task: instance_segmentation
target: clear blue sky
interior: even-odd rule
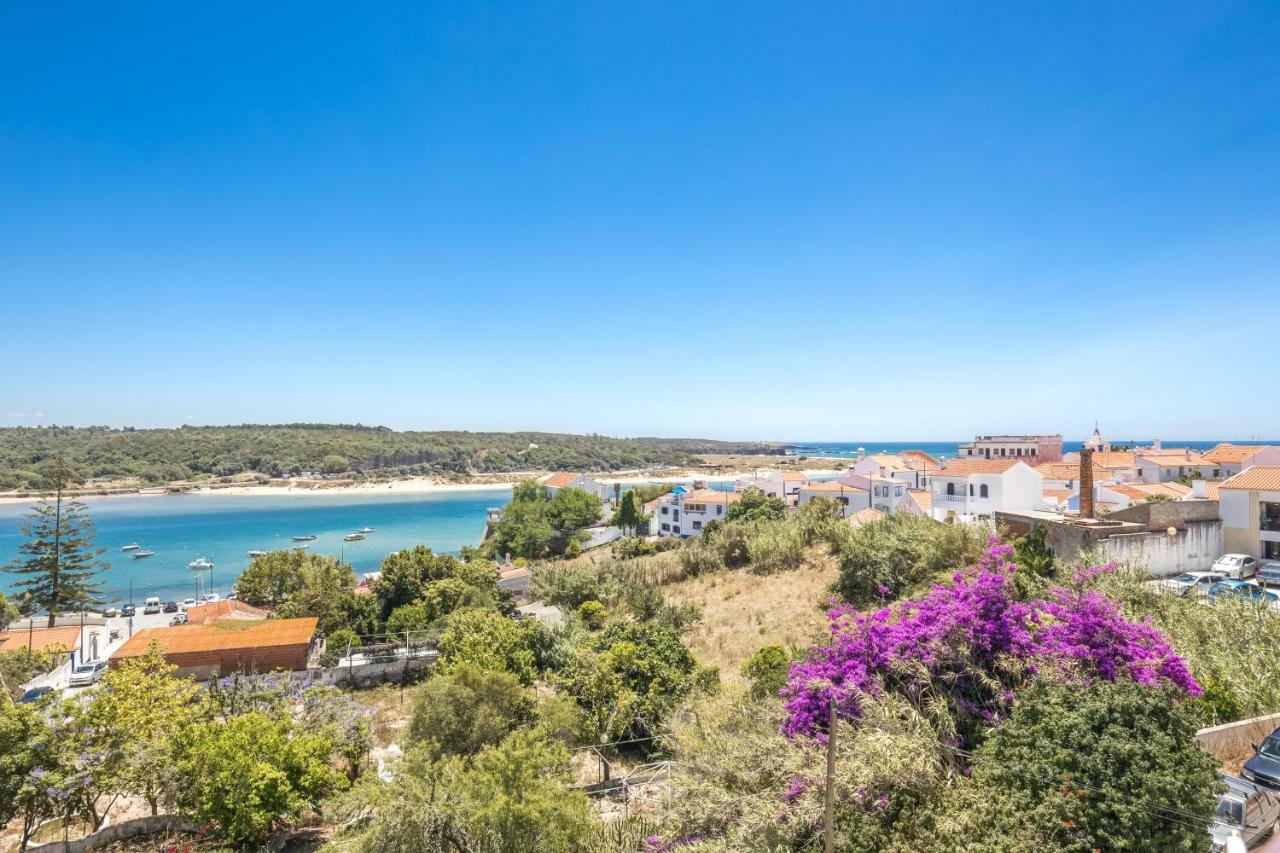
[[[1280,49],[1280,4],[851,4],[789,3],[312,3],[4,4],[0,16],[0,423],[155,424],[352,420],[404,428],[539,429],[585,432],[805,439],[943,439],[1008,429],[1087,434],[1096,418],[1112,435],[1202,437],[1280,436]]]

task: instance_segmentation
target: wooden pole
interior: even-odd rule
[[[833,696],[830,704],[826,764],[825,815],[824,823],[825,827],[825,853],[834,853],[834,814],[837,718],[836,702]]]

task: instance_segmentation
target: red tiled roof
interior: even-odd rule
[[[932,503],[932,492],[927,490],[908,489],[908,492],[912,497],[921,509],[927,511],[931,509]]]
[[[1240,473],[1231,477],[1219,484],[1220,489],[1274,491],[1280,491],[1280,466],[1251,466]]]
[[[268,615],[268,611],[250,605],[242,601],[225,599],[215,602],[193,606],[187,611],[188,621],[192,624],[205,624],[227,618],[250,619],[263,619]]]
[[[154,639],[166,654],[173,655],[186,653],[301,645],[309,644],[314,636],[318,620],[315,616],[290,619],[270,619],[259,622],[225,622],[206,625],[188,625],[142,629],[129,639],[113,654],[112,658],[134,657],[142,655]]]
[[[557,488],[561,488],[566,486],[577,478],[578,474],[564,472],[560,472],[550,475],[543,483],[544,487]]]
[[[1222,443],[1203,454],[1204,458],[1216,464],[1239,464],[1250,458],[1261,450],[1267,449],[1266,445],[1235,445],[1228,443]]]
[[[1080,475],[1080,463],[1062,462],[1048,462],[1034,467],[1046,480],[1078,480]],[[1093,467],[1093,476],[1095,481],[1112,478],[1114,475],[1109,471],[1095,463]]]
[[[861,509],[847,517],[848,523],[853,526],[859,526],[878,521],[884,518],[886,514],[882,511],[870,507]]]
[[[682,503],[732,503],[741,499],[741,495],[735,492],[725,492],[709,488],[691,491],[683,495]]]
[[[810,483],[800,489],[801,492],[828,492],[836,494],[845,493],[859,493],[866,494],[869,490],[859,487],[834,481],[828,481],[826,482],[816,482]]]
[[[0,632],[0,651],[9,651],[28,648],[28,641],[33,650],[43,650],[57,648],[71,650],[79,648],[80,634],[81,629],[77,626],[60,626],[51,628],[18,629]]]
[[[952,460],[946,467],[933,473],[933,477],[965,477],[971,474],[996,474],[1003,473],[1023,461],[1018,459],[995,459],[961,458]]]

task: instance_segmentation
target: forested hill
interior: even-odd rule
[[[698,439],[620,438],[549,433],[409,432],[357,425],[287,424],[149,429],[89,427],[0,428],[0,488],[27,488],[38,482],[41,462],[63,453],[84,477],[140,477],[150,482],[168,482],[203,475],[226,476],[250,472],[276,477],[306,472],[385,471],[401,474],[495,473],[526,470],[604,471],[689,463],[693,453],[780,453],[777,445],[724,442]]]

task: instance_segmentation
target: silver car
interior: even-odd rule
[[[1280,802],[1268,791],[1243,779],[1223,776],[1228,789],[1221,797],[1209,832],[1212,837],[1212,850],[1218,853],[1225,850],[1227,842],[1233,832],[1239,833],[1248,848],[1254,847],[1268,836],[1274,834],[1280,821]]]
[[[72,671],[69,681],[70,686],[75,687],[92,685],[100,680],[107,667],[106,661],[90,661],[79,665]]]
[[[1210,587],[1222,580],[1226,579],[1226,575],[1220,572],[1210,571],[1196,571],[1184,573],[1173,578],[1169,578],[1161,581],[1161,586],[1182,595],[1193,595],[1206,596]]]

